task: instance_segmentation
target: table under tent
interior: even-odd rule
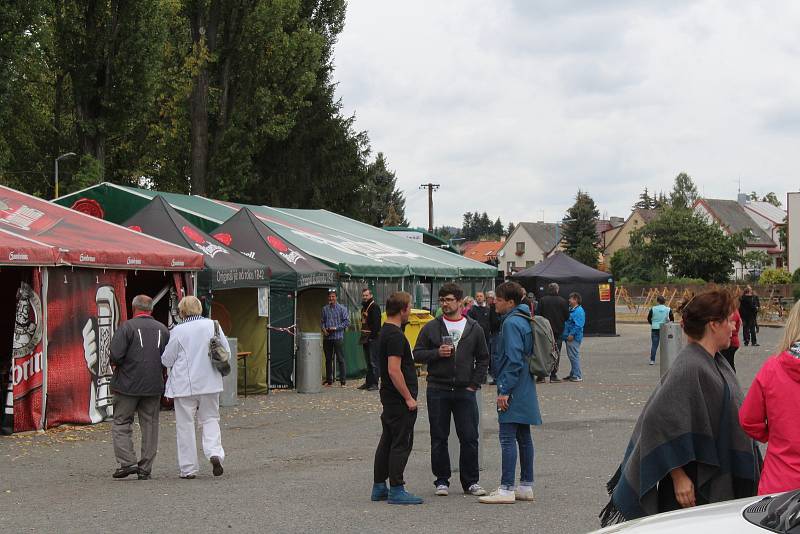
[[[264,313],[259,314],[259,299],[266,302],[269,273],[265,265],[244,255],[196,227],[173,208],[160,196],[155,196],[146,206],[122,224],[126,227],[203,254],[204,265],[197,275],[197,295],[204,304],[205,313],[218,320],[225,334],[238,339],[238,351],[248,354],[246,362],[255,369],[266,369],[267,355],[265,335],[267,320]],[[239,379],[240,384],[247,383],[249,392],[265,393],[267,389],[266,372]]]
[[[584,331],[586,335],[616,336],[615,305],[614,299],[615,293],[614,281],[611,274],[587,266],[561,252],[557,252],[545,260],[527,269],[513,274],[511,278],[535,293],[537,300],[545,294],[548,283],[555,282],[559,284],[559,294],[567,299],[571,292],[580,293],[582,300],[582,305],[586,314],[586,323]]]
[[[10,189],[0,186],[0,298],[9,304],[0,310],[0,338],[8,350],[0,352],[0,381],[3,393],[2,434],[47,428],[66,423],[97,423],[113,416],[113,396],[110,390],[111,370],[109,360],[110,341],[119,325],[131,315],[130,300],[142,287],[152,294],[164,288],[172,288],[180,294],[192,293],[193,275],[202,265],[202,255]],[[169,312],[168,299],[161,299],[155,311],[166,319]]]
[[[464,286],[466,294],[492,289],[497,273],[496,268],[441,249],[413,241],[404,237],[325,210],[281,209],[211,200],[204,197],[165,193],[104,183],[60,198],[55,201],[80,210],[93,212],[110,220],[115,220],[133,204],[142,204],[160,194],[167,202],[190,221],[210,233],[215,233],[217,227],[245,207],[249,208],[257,219],[285,243],[291,244],[304,256],[313,257],[334,269],[338,274],[339,301],[349,308],[352,326],[345,336],[345,353],[348,376],[363,375],[365,365],[359,340],[361,289],[371,287],[378,303],[382,305],[393,290],[404,290],[412,293],[415,307],[434,308],[438,289],[443,282],[456,281]],[[311,292],[298,303],[296,321],[298,332],[319,332],[321,307],[326,303],[324,292]]]

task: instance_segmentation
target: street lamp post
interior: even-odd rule
[[[77,155],[73,152],[69,152],[58,156],[55,160],[54,176],[55,190],[55,198],[59,198],[59,161],[68,157],[75,156]]]

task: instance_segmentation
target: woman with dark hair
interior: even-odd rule
[[[649,515],[704,504],[756,495],[761,461],[758,449],[738,424],[738,409],[743,400],[743,394],[733,371],[719,351],[729,346],[733,326],[730,319],[737,303],[727,291],[715,290],[697,295],[682,307],[682,326],[688,342],[647,402],[636,424],[622,463],[607,485],[612,498],[600,515],[602,526]]]

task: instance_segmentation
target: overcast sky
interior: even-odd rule
[[[358,129],[369,131],[373,150],[384,152],[407,198],[406,215],[413,226],[427,226],[427,196],[418,186],[429,181],[442,185],[434,197],[434,223],[460,226],[464,211],[484,211],[507,222],[561,219],[579,188],[590,192],[602,214],[626,217],[643,188],[668,191],[677,172],[688,171],[705,197],[735,199],[740,178],[743,191],[776,192],[785,204],[785,191],[798,189],[800,143],[800,2],[658,1],[612,0],[405,0],[349,0],[346,26],[336,48],[336,78],[346,114],[356,112]]]

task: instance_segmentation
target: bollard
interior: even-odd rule
[[[460,445],[456,431],[453,417],[451,417],[450,426],[450,434],[448,440],[448,448],[451,460],[451,471],[455,472],[459,471],[460,450]],[[483,454],[486,436],[484,426],[484,418],[481,414],[482,408],[482,393],[483,389],[476,390],[476,401],[478,405],[478,420],[479,442],[478,450],[479,454],[479,469],[482,470],[484,465],[483,458]]]
[[[300,336],[296,358],[296,389],[297,393],[319,393],[321,389],[322,363],[322,337],[320,333],[312,333],[302,332]]]
[[[660,326],[660,339],[659,343],[660,349],[660,373],[662,377],[665,375],[674,362],[677,356],[684,346],[684,340],[682,330],[679,324],[674,322],[666,322]]]

